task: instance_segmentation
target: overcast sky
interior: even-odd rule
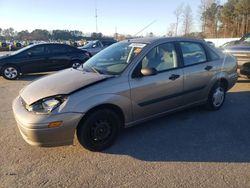
[[[175,22],[174,10],[179,6],[188,2],[192,10],[194,23],[193,26],[193,30],[196,31],[200,30],[198,20],[199,22],[198,8],[200,4],[200,0],[191,0],[187,1],[177,0],[174,1],[170,0],[107,0],[0,0],[0,27],[3,28],[13,27],[16,31],[27,30],[31,31],[34,29],[45,29],[49,30],[58,29],[79,30],[85,33],[96,31],[95,14],[95,9],[97,9],[98,19],[98,32],[108,35],[113,35],[116,27],[118,33],[127,34],[134,34],[155,20],[157,20],[149,27],[141,34],[152,32],[157,35],[161,35],[165,34],[170,24]]]

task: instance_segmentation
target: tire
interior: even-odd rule
[[[71,67],[75,69],[78,68],[80,65],[81,67],[82,62],[79,60],[73,60],[71,64],[73,66]]]
[[[20,71],[19,70],[16,66],[12,65],[7,65],[3,67],[1,73],[4,78],[8,80],[14,80],[18,79],[20,75]]]
[[[95,111],[88,115],[85,119],[81,121],[77,128],[77,136],[78,140],[83,147],[89,150],[94,151],[101,151],[107,148],[112,145],[117,137],[120,130],[121,124],[121,120],[117,113],[112,110],[108,109],[101,109],[96,111]]]
[[[250,79],[250,75],[248,75],[247,78]]]
[[[226,94],[226,90],[225,85],[221,82],[217,82],[212,88],[209,93],[209,94],[206,107],[207,107],[208,110],[219,110],[223,105],[225,100]]]

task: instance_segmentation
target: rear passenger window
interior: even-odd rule
[[[200,44],[191,42],[180,42],[180,44],[183,56],[184,64],[186,66],[195,64],[205,62],[207,61],[205,50],[203,48]]]
[[[67,51],[66,47],[63,45],[48,45],[49,52],[55,54],[62,53],[66,53]]]

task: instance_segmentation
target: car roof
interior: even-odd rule
[[[47,42],[43,42],[41,43],[37,43],[29,45],[31,47],[33,47],[43,45],[53,45],[64,46],[68,46],[74,48],[76,48],[72,46],[67,44],[62,43],[58,43],[54,42],[53,43]]]
[[[31,44],[35,46],[38,45],[67,45],[69,44],[60,43],[52,42],[54,43],[47,42],[43,42],[41,43]]]
[[[125,40],[126,41],[127,41],[135,43],[143,43],[150,44],[160,42],[166,42],[181,41],[185,41],[200,42],[204,42],[204,40],[202,39],[189,38],[183,37],[148,37],[144,38],[137,38]]]

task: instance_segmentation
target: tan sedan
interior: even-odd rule
[[[140,39],[126,40],[112,45],[91,58],[82,66],[76,69],[68,69],[42,78],[32,83],[23,89],[13,103],[13,110],[20,131],[24,139],[31,145],[44,146],[52,146],[72,144],[75,132],[80,143],[86,148],[93,151],[100,151],[110,146],[115,140],[121,128],[131,126],[159,116],[195,105],[205,104],[210,110],[218,110],[224,103],[226,92],[237,82],[237,67],[235,58],[229,55],[225,55],[201,40],[181,38],[142,38]]]

